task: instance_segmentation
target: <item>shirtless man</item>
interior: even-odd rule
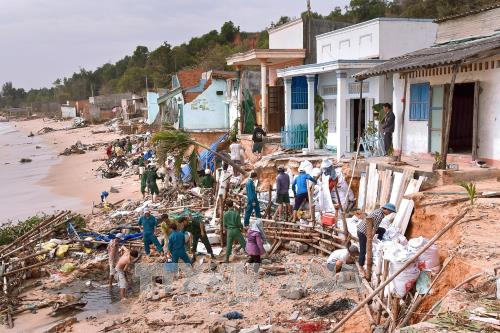
[[[118,283],[120,290],[120,295],[122,299],[126,299],[126,294],[128,285],[127,284],[126,274],[132,264],[132,258],[138,258],[138,250],[130,250],[122,246],[121,250],[122,254],[116,265],[115,271],[118,277]]]

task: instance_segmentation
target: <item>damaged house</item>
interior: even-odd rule
[[[425,19],[393,18],[378,18],[329,32],[316,36],[317,63],[296,66],[278,70],[277,76],[285,80],[285,130],[282,134],[282,145],[286,147],[291,145],[295,148],[307,148],[311,152],[315,147],[315,118],[317,103],[323,107],[322,120],[328,120],[328,130],[326,148],[335,152],[338,158],[350,152],[356,152],[358,135],[362,135],[375,122],[372,105],[392,101],[392,79],[388,77],[375,77],[365,80],[361,84],[351,77],[361,70],[381,64],[386,60],[420,48],[430,46],[434,42],[437,26],[431,20]],[[307,136],[301,135],[302,141],[297,138],[299,132],[297,128],[307,129]]]
[[[253,49],[245,52],[233,54],[226,59],[228,65],[234,66],[240,74],[245,70],[260,67],[260,92],[252,94],[254,104],[255,122],[262,125],[263,129],[271,133],[279,133],[285,124],[285,89],[283,79],[277,77],[277,71],[287,67],[316,62],[316,36],[323,33],[348,26],[351,24],[305,16],[268,30],[269,36],[269,49]],[[240,89],[238,106],[244,102],[245,95]],[[244,122],[248,115],[242,113],[238,115]],[[246,127],[243,123],[239,125],[241,129]]]
[[[481,160],[489,165],[500,166],[500,112],[498,105],[500,98],[500,4],[486,8],[435,20],[438,25],[437,35],[433,46],[393,58],[384,63],[361,72],[354,76],[358,81],[367,82],[374,78],[383,78],[392,79],[392,100],[396,121],[394,137],[395,152],[405,154],[434,155],[437,163],[445,167],[447,161],[466,161]]]
[[[205,130],[226,132],[231,126],[231,120],[236,118],[235,113],[231,116],[229,107],[227,90],[229,81],[236,78],[236,73],[225,71],[210,71],[204,72],[200,69],[191,69],[187,70],[182,70],[172,77],[172,89],[167,93],[158,98],[158,103],[163,121],[172,124],[176,128],[191,131],[198,131]]]

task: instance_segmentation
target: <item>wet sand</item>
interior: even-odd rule
[[[98,203],[100,191],[109,190],[111,186],[118,189],[120,193],[110,193],[109,201],[114,202],[123,199],[135,199],[140,198],[139,187],[135,178],[126,178],[118,177],[111,179],[100,179],[96,177],[95,170],[104,162],[92,160],[106,158],[104,147],[97,151],[89,151],[81,155],[59,156],[60,152],[74,144],[79,140],[84,144],[107,142],[119,138],[119,134],[111,133],[91,134],[92,130],[104,129],[103,125],[68,130],[56,131],[41,135],[36,135],[37,131],[44,127],[59,129],[67,128],[72,122],[36,119],[27,121],[0,123],[0,153],[2,157],[2,162],[0,166],[0,182],[2,186],[0,193],[0,224],[10,220],[23,219],[44,212],[48,214],[56,210],[69,209],[83,213],[91,213],[93,201]],[[20,164],[19,160],[24,157],[33,159],[31,163]],[[26,136],[31,132],[35,133],[35,137],[30,138]],[[37,145],[42,148],[36,150]]]

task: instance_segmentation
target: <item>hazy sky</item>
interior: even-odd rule
[[[177,45],[193,37],[221,27],[224,21],[231,20],[244,31],[259,31],[283,15],[295,17],[306,9],[306,0],[0,0],[0,84],[7,81],[12,81],[15,87],[38,88],[51,85],[56,78],[69,76],[81,67],[92,70],[107,62],[115,62],[127,54],[131,54],[137,45],[144,45],[154,49],[165,41],[173,45]],[[326,15],[336,6],[343,7],[350,2],[346,0],[311,0],[312,10]]]

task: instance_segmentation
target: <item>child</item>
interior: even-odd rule
[[[254,266],[254,271],[257,272],[259,268],[261,261],[261,255],[264,255],[266,252],[263,245],[266,238],[265,233],[263,227],[262,219],[258,218],[253,221],[251,226],[248,231],[247,236],[246,251],[250,257],[247,263],[251,263],[258,264]]]
[[[131,250],[131,251],[124,247],[121,248],[122,254],[116,265],[115,271],[118,277],[118,283],[120,290],[120,295],[122,299],[126,299],[126,294],[128,285],[127,284],[126,274],[129,268],[132,263],[132,258],[138,258],[138,250]]]

